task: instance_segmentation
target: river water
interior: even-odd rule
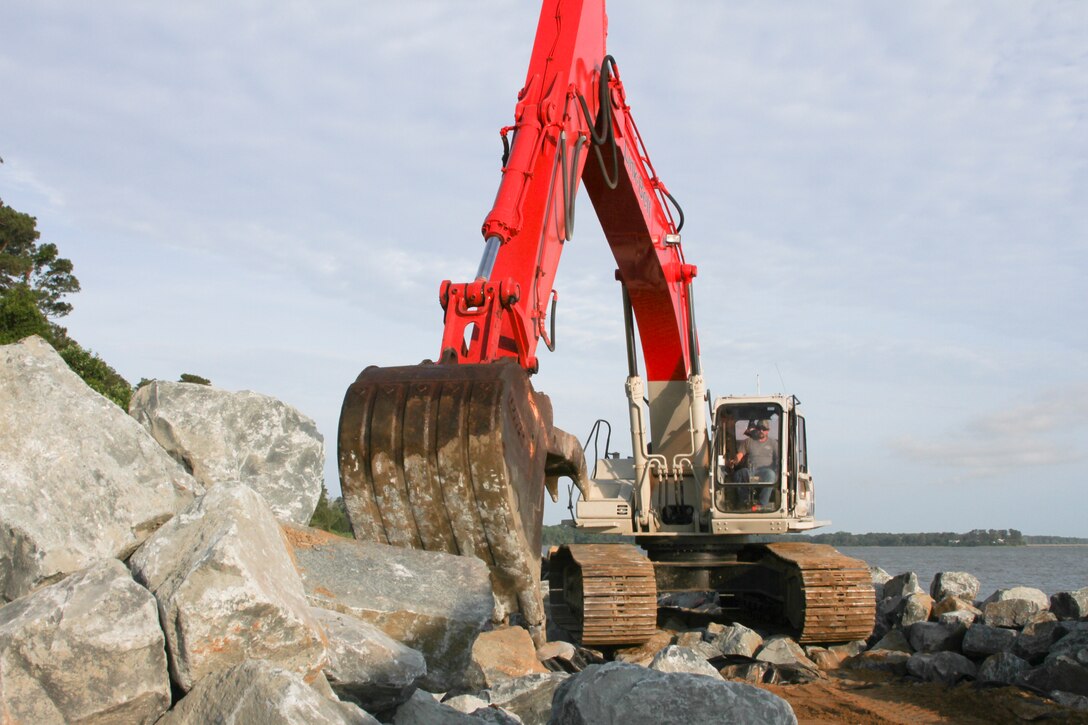
[[[1020,586],[1028,586],[1040,589],[1048,594],[1088,587],[1088,545],[1078,546],[956,547],[925,546],[921,547],[835,547],[841,552],[880,567],[892,575],[913,571],[917,574],[922,588],[927,590],[935,574],[944,571],[964,571],[972,574],[980,580],[980,598],[985,598],[995,590]]]

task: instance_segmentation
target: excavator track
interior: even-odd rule
[[[645,642],[655,633],[657,618],[657,591],[653,565],[635,546],[620,544],[576,544],[561,547],[551,555],[549,565],[549,610],[553,621],[583,644],[591,646],[604,646]]]
[[[473,556],[489,564],[499,620],[519,612],[535,637],[542,640],[545,614],[539,576],[544,485],[549,476],[578,467],[561,456],[579,448],[566,433],[552,426],[550,400],[533,389],[525,372],[515,364],[501,362],[475,365],[422,364],[417,366],[366,368],[348,390],[342,408],[338,440],[340,479],[348,516],[355,538],[399,546]]]
[[[803,644],[853,641],[870,637],[875,623],[875,595],[869,570],[866,562],[843,555],[831,546],[801,542],[779,542],[759,546],[766,551],[759,564],[777,572],[783,581],[783,614],[796,633],[797,641]]]

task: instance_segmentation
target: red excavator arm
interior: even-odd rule
[[[536,349],[541,339],[549,348],[555,344],[546,322],[557,295],[553,286],[563,246],[573,233],[575,195],[580,181],[584,181],[618,265],[618,279],[623,283],[641,332],[649,381],[686,380],[696,366],[689,286],[697,268],[684,262],[677,226],[664,199],[671,198],[652,167],[628,105],[615,61],[605,53],[607,22],[603,0],[547,0],[542,10],[526,81],[518,96],[514,126],[502,129],[504,141],[513,132],[494,205],[482,227],[487,246],[475,281],[467,283],[442,282],[440,300],[445,312],[442,360],[481,364],[509,356],[530,373],[538,368]]]
[[[605,54],[606,19],[603,0],[545,0],[524,89],[519,93],[514,125],[501,130],[508,149],[494,206],[484,221],[485,253],[474,282],[441,284],[440,300],[446,316],[439,364],[365,369],[346,393],[338,432],[340,478],[347,510],[356,539],[476,556],[489,564],[498,617],[518,612],[538,639],[543,636],[544,608],[539,584],[541,528],[545,487],[556,497],[556,478],[569,475],[584,493],[588,490],[584,458],[579,440],[553,426],[549,398],[533,389],[528,374],[538,370],[537,344],[554,347],[554,282],[563,244],[572,236],[576,190],[584,182],[614,255],[623,287],[628,338],[628,394],[638,491],[631,515],[641,531],[650,526],[651,481],[697,473],[705,484],[706,431],[691,305],[691,282],[697,270],[684,262],[676,224],[665,201],[671,198],[649,161],[631,114],[615,62]],[[632,316],[639,322],[646,368],[653,440],[648,442],[642,422],[642,382],[637,373]]]

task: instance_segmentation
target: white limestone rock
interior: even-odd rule
[[[0,346],[0,506],[0,603],[15,599],[105,558],[125,558],[165,521],[204,489],[118,406],[87,386],[43,339],[31,336],[16,344]]]
[[[481,630],[490,622],[494,604],[487,565],[479,559],[348,539],[310,528],[284,524],[283,530],[291,544],[293,554],[310,605],[345,613],[371,623],[396,640],[422,653],[428,669],[419,686],[440,693],[458,687],[469,673],[472,646]]]
[[[324,672],[333,690],[342,698],[355,702],[368,712],[377,713],[396,707],[408,699],[426,673],[426,665],[422,654],[392,639],[374,625],[351,616],[312,606],[311,612],[327,635],[329,660]]]
[[[689,648],[671,645],[656,654],[648,667],[653,670],[669,673],[683,673],[703,675],[716,679],[723,679],[719,672],[703,658]]]
[[[294,408],[271,397],[248,391],[230,392],[207,385],[153,381],[137,390],[130,404],[130,414],[143,425],[170,455],[180,462],[207,488],[223,481],[239,480],[261,494],[278,519],[305,525],[310,521],[322,490],[324,459],[324,443],[315,423]]]
[[[157,725],[205,725],[209,723],[277,725],[378,725],[378,720],[356,706],[323,697],[298,674],[284,669],[264,660],[251,660],[203,677],[171,711],[159,721]]]
[[[738,655],[746,657],[754,657],[756,653],[763,644],[763,637],[753,630],[740,624],[732,624],[714,636],[710,642],[722,655]]]
[[[940,572],[935,575],[930,587],[930,594],[936,602],[950,596],[954,596],[969,602],[973,601],[977,598],[980,587],[980,581],[973,575],[966,572]]]
[[[150,589],[158,601],[174,681],[186,692],[202,677],[251,659],[264,659],[313,679],[327,661],[325,636],[309,609],[303,587],[278,524],[262,497],[240,482],[221,482],[159,529],[129,560],[136,579]]]
[[[31,723],[38,725],[73,722],[116,723],[152,723],[170,707],[171,693],[162,633],[154,597],[134,581],[122,562],[110,558],[0,608],[0,720],[4,723]]]

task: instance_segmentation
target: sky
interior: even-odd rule
[[[704,377],[713,395],[786,392],[799,396],[806,415],[818,518],[832,520],[829,531],[965,531],[975,528],[1015,528],[1027,533],[1088,537],[1085,497],[1088,424],[1088,2],[1006,0],[803,2],[679,0],[611,3],[608,42],[655,169],[685,210],[685,257],[700,268],[695,291]],[[253,390],[284,400],[315,420],[326,440],[328,487],[336,493],[335,435],[343,393],[364,366],[412,364],[437,355],[441,337],[440,280],[472,278],[483,249],[479,229],[500,180],[500,128],[510,124],[531,51],[540,5],[512,0],[300,3],[215,2],[157,3],[14,0],[0,4],[0,199],[36,217],[43,237],[73,261],[82,286],[63,325],[131,381],[195,373],[228,390]],[[597,417],[612,421],[614,446],[627,455],[622,314],[611,255],[583,192],[575,232],[558,271],[557,352],[543,351],[535,386],[552,397],[557,425],[584,439]],[[545,512],[548,524],[565,517],[565,498]]]

